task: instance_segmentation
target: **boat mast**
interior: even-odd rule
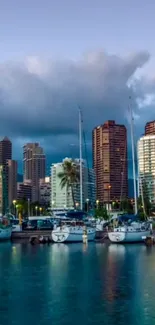
[[[136,178],[135,161],[135,157],[134,140],[134,127],[133,125],[134,121],[131,105],[129,105],[130,115],[130,119],[131,135],[131,139],[132,151],[132,155],[133,169],[133,173],[134,189],[134,193],[135,209],[135,214],[136,216],[138,211],[137,206],[137,193],[136,182]],[[130,97],[129,99],[131,99]]]
[[[144,217],[148,217],[147,216],[145,208],[145,203],[144,199],[143,186],[141,176],[139,176],[139,180],[141,188],[141,192],[142,202],[143,207]]]
[[[79,106],[79,150],[80,166],[80,208],[82,211],[83,207],[83,184],[82,169],[82,116],[81,109]]]

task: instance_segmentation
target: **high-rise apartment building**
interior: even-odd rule
[[[10,207],[12,203],[12,201],[17,199],[17,161],[13,160],[10,160],[10,158],[7,162],[8,178],[8,201]]]
[[[151,203],[155,203],[155,135],[148,135],[141,137],[138,142],[138,149],[137,147],[138,155],[138,170],[139,176],[138,178],[139,182],[138,187],[139,191],[139,195],[142,194],[143,186],[144,182],[145,183],[149,198],[151,202]]]
[[[83,208],[87,200],[89,200],[89,203],[93,206],[94,206],[96,199],[96,182],[95,173],[93,168],[88,168],[86,161],[83,158],[82,163],[82,170],[83,188]],[[77,198],[76,199],[79,204],[80,204],[80,184],[76,186],[76,194]],[[75,159],[75,164],[76,162],[78,166],[79,164],[79,170],[80,168],[80,159]]]
[[[5,137],[1,139],[0,142],[0,165],[6,166],[7,165],[7,161],[8,159],[12,159],[12,142],[6,137]]]
[[[24,145],[23,150],[23,165],[24,183],[28,182],[27,181],[27,180],[31,182],[32,190],[32,202],[39,201],[39,180],[45,178],[45,165],[46,161],[44,152],[42,147],[39,146],[39,143],[28,143]]]
[[[127,151],[127,131],[124,125],[115,124],[115,121],[108,121],[103,124],[95,128],[94,128],[92,136],[93,148],[93,166],[96,176],[96,195],[97,199],[102,203],[108,203],[113,200],[121,200],[128,196],[128,174]]]
[[[58,208],[62,209],[67,208],[73,208],[73,202],[72,197],[71,188],[67,188],[67,186],[66,186],[63,188],[62,188],[60,183],[61,181],[58,175],[59,175],[59,173],[63,172],[63,162],[66,160],[64,160],[60,163],[52,164],[51,169],[51,187],[52,191],[51,192],[51,208]],[[69,159],[67,158],[66,158],[64,159]]]
[[[153,121],[147,122],[145,126],[145,135],[155,135],[155,120]]]
[[[0,139],[0,166],[2,166],[3,167],[1,172],[3,173],[3,189],[5,189],[5,199],[2,201],[5,201],[5,204],[3,204],[3,213],[6,213],[6,211],[9,207],[8,195],[9,189],[8,171],[7,161],[11,159],[12,159],[12,142],[5,136],[4,138]]]
[[[8,199],[7,194],[6,190],[7,192],[6,182],[4,170],[4,166],[2,165],[0,165],[0,215],[5,215],[6,212],[8,207]]]
[[[67,186],[63,188],[62,188],[60,183],[61,181],[58,175],[61,172],[63,172],[63,162],[66,160],[70,160],[70,158],[66,158],[60,163],[52,164],[51,169],[51,207],[54,208],[58,208],[62,209],[67,208],[69,209],[74,207],[73,201],[72,198],[71,188],[67,188]],[[84,160],[82,162],[82,167],[83,189],[83,208],[85,203],[88,199],[93,205],[96,199],[96,190],[95,177],[93,169],[88,170],[88,169]],[[80,185],[79,183],[74,186],[73,187],[75,203],[77,204],[77,207],[80,207]],[[75,159],[75,163],[79,166],[80,161],[79,159]]]
[[[39,203],[44,206],[50,206],[51,194],[51,182],[50,177],[45,177],[45,179],[40,179],[40,185],[39,189],[40,193]]]
[[[26,183],[27,184],[19,182],[17,184],[17,199],[19,199],[19,200],[24,198],[25,199],[28,201],[28,199],[31,203],[32,199],[32,186],[30,184]]]

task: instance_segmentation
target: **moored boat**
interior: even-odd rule
[[[127,243],[144,242],[144,239],[149,236],[151,231],[150,225],[151,224],[147,223],[134,222],[129,225],[125,225],[125,224],[118,227],[115,227],[113,230],[109,231],[108,232],[108,236],[111,242],[118,243]]]
[[[83,242],[85,236],[86,239],[87,237],[87,241],[94,241],[96,233],[96,232],[95,228],[91,227],[87,227],[81,222],[82,223],[76,222],[70,222],[58,227],[52,231],[52,240],[57,243],[72,242]]]
[[[9,221],[7,217],[5,216],[3,217],[1,217],[0,220],[0,241],[8,240],[11,239],[12,230],[12,226],[11,226]]]
[[[0,241],[7,240],[11,239],[12,227],[8,226],[7,226],[3,228],[1,226],[0,229]]]

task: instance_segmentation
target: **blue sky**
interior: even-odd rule
[[[155,21],[154,17],[155,9],[155,2],[151,1],[143,2],[139,0],[101,0],[54,0],[1,0],[0,5],[0,103],[1,109],[0,114],[1,132],[13,139],[14,149],[14,156],[19,162],[22,158],[22,144],[27,141],[39,141],[45,148],[48,158],[49,164],[71,153],[70,144],[74,142],[77,148],[77,116],[76,107],[80,104],[83,108],[85,121],[85,128],[88,136],[89,150],[91,156],[91,132],[92,128],[110,118],[114,118],[118,122],[127,124],[127,116],[128,96],[132,93],[134,113],[136,117],[136,135],[137,139],[143,132],[145,122],[154,118],[155,90],[154,72],[155,62],[155,50],[154,39]],[[129,91],[127,87],[128,80],[132,79],[132,85]],[[77,149],[72,150],[74,155],[78,154]]]

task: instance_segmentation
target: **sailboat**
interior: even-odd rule
[[[3,216],[5,217],[0,217],[0,241],[9,240],[11,237],[12,232],[12,228],[10,224],[7,216]]]
[[[87,241],[92,241],[95,239],[96,233],[96,229],[93,227],[86,227],[86,226],[83,222],[75,221],[77,220],[68,221],[64,222],[64,224],[58,227],[52,231],[52,240],[57,243],[72,242],[82,242],[85,236],[86,238],[87,236]],[[82,119],[81,110],[79,107],[79,146],[80,166],[80,206],[81,212],[83,209],[83,188],[82,167]]]
[[[133,221],[130,219],[131,220],[125,223],[125,221],[121,226],[117,226],[112,229],[114,230],[108,231],[108,236],[111,242],[116,243],[126,243],[143,242],[146,237],[150,236],[151,228],[150,223],[146,221],[147,222],[143,222]],[[130,120],[131,134],[132,154],[133,170],[134,190],[134,199],[135,203],[134,208],[135,216],[137,216],[138,209],[137,208],[137,199],[136,178],[135,161],[134,140],[134,133],[133,124],[134,120],[131,105],[130,108]]]

